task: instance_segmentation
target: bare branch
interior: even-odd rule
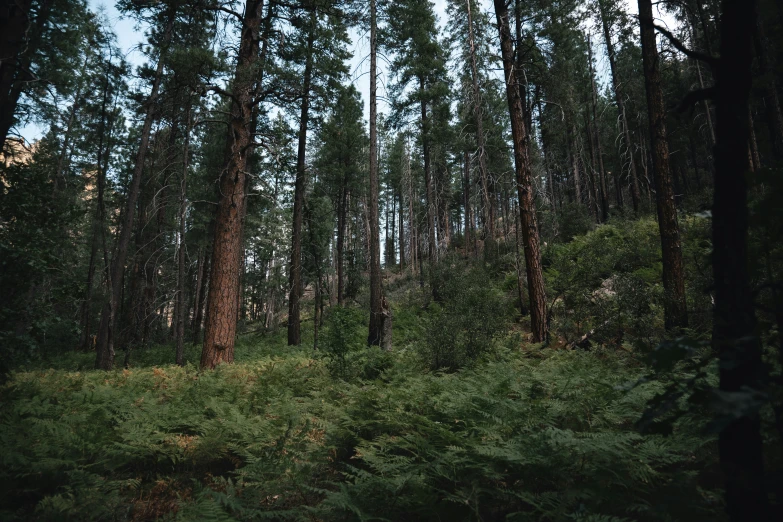
[[[717,67],[718,57],[701,52],[692,50],[685,46],[685,44],[678,39],[668,30],[658,25],[653,24],[654,29],[659,32],[668,39],[671,44],[678,50],[690,58],[704,62],[714,69]]]

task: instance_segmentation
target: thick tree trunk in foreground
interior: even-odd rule
[[[371,21],[370,54],[370,113],[369,117],[370,135],[370,159],[369,163],[370,169],[369,189],[370,195],[368,211],[369,230],[370,270],[370,316],[368,338],[367,342],[370,347],[380,345],[383,330],[382,289],[380,261],[380,245],[378,215],[379,205],[379,192],[377,137],[377,122],[376,87],[377,89],[376,60],[377,41],[376,36],[376,0],[370,0]]]
[[[727,396],[726,401],[742,402],[731,397],[743,397],[754,391],[763,391],[765,370],[761,357],[761,345],[757,330],[748,266],[748,216],[746,183],[748,127],[747,111],[752,81],[752,33],[755,22],[755,0],[724,0],[721,27],[721,43],[716,88],[717,143],[716,148],[713,218],[713,269],[715,296],[712,348],[720,355],[720,391]],[[726,480],[726,498],[727,510],[732,521],[769,521],[769,506],[764,480],[760,419],[757,411],[743,411],[722,430],[719,436],[720,461]]]
[[[96,369],[110,370],[114,361],[114,331],[128,248],[130,241],[142,176],[155,110],[155,103],[158,97],[163,74],[164,54],[172,37],[173,27],[176,14],[172,7],[165,31],[164,40],[160,53],[151,92],[147,101],[146,112],[141,134],[141,138],[128,191],[128,195],[119,234],[116,252],[111,264],[108,280],[108,297],[103,307],[96,346]]]
[[[608,0],[598,0],[603,29],[611,71],[613,88],[616,102],[620,114],[623,136],[629,159],[630,169],[631,194],[634,211],[638,213],[640,204],[640,191],[637,172],[633,152],[633,145],[630,137],[630,133],[621,84],[617,74],[616,60],[614,47],[611,41],[611,36],[608,15],[604,3]],[[617,199],[619,207],[622,205],[622,197],[620,192],[618,192]],[[621,188],[618,183],[618,190]]]
[[[253,139],[251,127],[253,115],[255,88],[259,73],[255,69],[259,52],[259,30],[262,18],[263,0],[247,0],[246,4],[235,76],[232,86],[233,93],[224,156],[224,166],[219,180],[220,194],[216,216],[204,340],[200,364],[202,368],[213,368],[221,362],[233,363],[237,321],[239,286],[242,267],[243,246],[242,241],[242,220],[246,203],[246,166]]]
[[[656,195],[657,211],[662,250],[665,324],[667,329],[686,327],[688,323],[685,290],[685,281],[682,254],[669,158],[669,151],[665,124],[666,112],[662,90],[651,0],[638,0],[641,31],[642,54],[646,88]]]
[[[307,44],[307,54],[303,82],[298,141],[297,164],[294,195],[292,241],[289,280],[289,290],[288,345],[301,345],[300,302],[303,291],[302,286],[302,231],[306,174],[305,160],[309,111],[311,80],[313,64],[313,48],[316,18],[314,9],[311,15]]]
[[[524,108],[514,70],[514,56],[510,32],[507,6],[504,0],[494,0],[495,11],[501,46],[501,54],[503,59],[507,96],[511,121],[515,163],[516,178],[528,283],[528,290],[531,313],[531,326],[534,342],[546,341],[548,336],[546,317],[546,302],[541,262],[541,256],[527,146],[528,137],[524,121]]]

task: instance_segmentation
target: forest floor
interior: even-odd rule
[[[287,348],[284,331],[246,333],[237,340],[235,363],[204,372],[198,370],[199,346],[188,346],[186,366],[172,365],[173,347],[164,345],[134,352],[130,368],[107,372],[92,370],[93,353],[71,353],[15,371],[0,389],[0,517],[4,520],[531,520],[720,520],[724,518],[714,437],[703,433],[709,417],[697,409],[683,409],[664,434],[640,433],[637,422],[656,394],[695,374],[692,366],[680,365],[665,378],[653,376],[645,356],[629,345],[563,350],[564,339],[547,347],[530,343],[514,314],[508,275],[463,275],[453,278],[454,287],[476,290],[454,294],[445,304],[433,304],[414,276],[387,280],[394,316],[394,351],[365,348],[367,314],[361,305],[328,313],[317,351],[312,350],[312,319],[303,323],[304,346]],[[499,331],[491,315],[507,316]],[[707,366],[707,379],[714,379],[714,368]]]

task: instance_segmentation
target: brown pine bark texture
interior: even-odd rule
[[[638,0],[641,31],[641,38],[649,120],[656,195],[656,204],[662,249],[665,325],[668,330],[684,327],[688,324],[682,252],[669,157],[669,151],[666,130],[666,111],[661,84],[659,60],[656,44],[652,4],[650,0]]]
[[[528,291],[531,314],[531,327],[534,343],[547,341],[548,333],[546,318],[546,301],[539,240],[527,146],[528,138],[524,121],[524,108],[517,82],[517,76],[514,71],[514,54],[509,26],[508,9],[504,0],[494,0],[506,85],[507,97],[511,121],[517,187],[528,284]]]
[[[233,363],[237,320],[240,275],[244,251],[242,243],[242,219],[246,202],[245,185],[247,157],[252,139],[250,124],[253,115],[255,83],[254,73],[259,49],[259,29],[262,17],[263,0],[247,0],[246,5],[234,82],[229,124],[224,155],[225,159],[219,182],[219,201],[216,215],[204,339],[200,363],[201,367],[211,369],[222,363]]]

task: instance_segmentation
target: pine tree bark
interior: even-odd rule
[[[222,363],[233,363],[238,311],[238,297],[243,255],[242,224],[246,202],[246,167],[253,139],[252,125],[255,102],[255,85],[263,71],[257,71],[259,48],[259,31],[262,19],[263,0],[246,0],[235,77],[233,82],[229,122],[224,155],[224,163],[219,182],[220,196],[216,213],[204,339],[200,364],[201,368],[211,369]]]
[[[310,18],[310,26],[307,38],[307,53],[303,81],[299,131],[296,174],[294,197],[291,257],[289,271],[289,289],[288,346],[301,345],[300,302],[302,295],[302,231],[304,199],[304,194],[306,182],[306,166],[305,161],[310,100],[311,79],[313,64],[313,48],[315,33],[316,14],[313,8]]]
[[[370,194],[368,212],[370,263],[370,316],[368,337],[367,342],[369,346],[380,346],[384,320],[382,305],[383,296],[382,292],[380,260],[380,245],[378,215],[379,207],[379,188],[377,138],[377,114],[376,91],[377,87],[376,62],[377,43],[376,28],[376,0],[370,0],[370,98],[369,131],[370,137],[369,151],[370,155],[369,164],[370,168],[369,189]]]
[[[665,124],[666,112],[661,84],[659,60],[657,49],[651,0],[638,0],[644,75],[645,79],[652,154],[656,192],[656,203],[662,250],[664,299],[664,316],[666,329],[687,327],[688,323],[685,290],[685,283],[682,253],[669,158],[669,151]]]
[[[546,301],[541,261],[541,257],[531,174],[527,146],[528,137],[524,121],[524,108],[519,89],[517,77],[514,71],[514,55],[509,24],[508,7],[504,0],[494,0],[494,4],[501,46],[501,54],[503,62],[507,95],[512,131],[516,179],[525,256],[533,342],[548,341],[548,331],[546,319]]]
[[[147,101],[144,123],[142,127],[140,144],[137,153],[132,174],[122,223],[121,223],[115,256],[112,261],[108,281],[108,297],[103,307],[96,345],[96,369],[111,370],[114,361],[115,321],[117,313],[128,249],[132,232],[136,208],[155,110],[155,103],[158,97],[163,74],[164,56],[172,37],[174,22],[176,15],[176,4],[173,4],[170,10],[151,91]]]
[[[633,151],[633,144],[631,140],[628,120],[623,97],[623,92],[617,71],[615,51],[611,39],[610,27],[605,2],[608,0],[599,0],[598,2],[611,73],[614,93],[620,116],[624,141],[629,159],[632,204],[635,212],[639,212],[640,202],[640,191],[635,161]],[[622,195],[619,191],[617,197],[618,206],[622,206]],[[617,182],[618,190],[621,190],[619,182]]]
[[[720,356],[720,391],[729,397],[763,390],[766,370],[762,360],[762,348],[758,334],[748,264],[748,219],[746,171],[747,167],[748,118],[747,113],[752,84],[752,34],[755,23],[755,0],[724,0],[721,23],[720,56],[716,81],[716,107],[717,135],[713,210],[713,271],[715,295],[712,347]],[[742,411],[719,433],[719,455],[726,482],[726,508],[732,522],[770,520],[769,505],[764,478],[762,441],[758,411]]]

